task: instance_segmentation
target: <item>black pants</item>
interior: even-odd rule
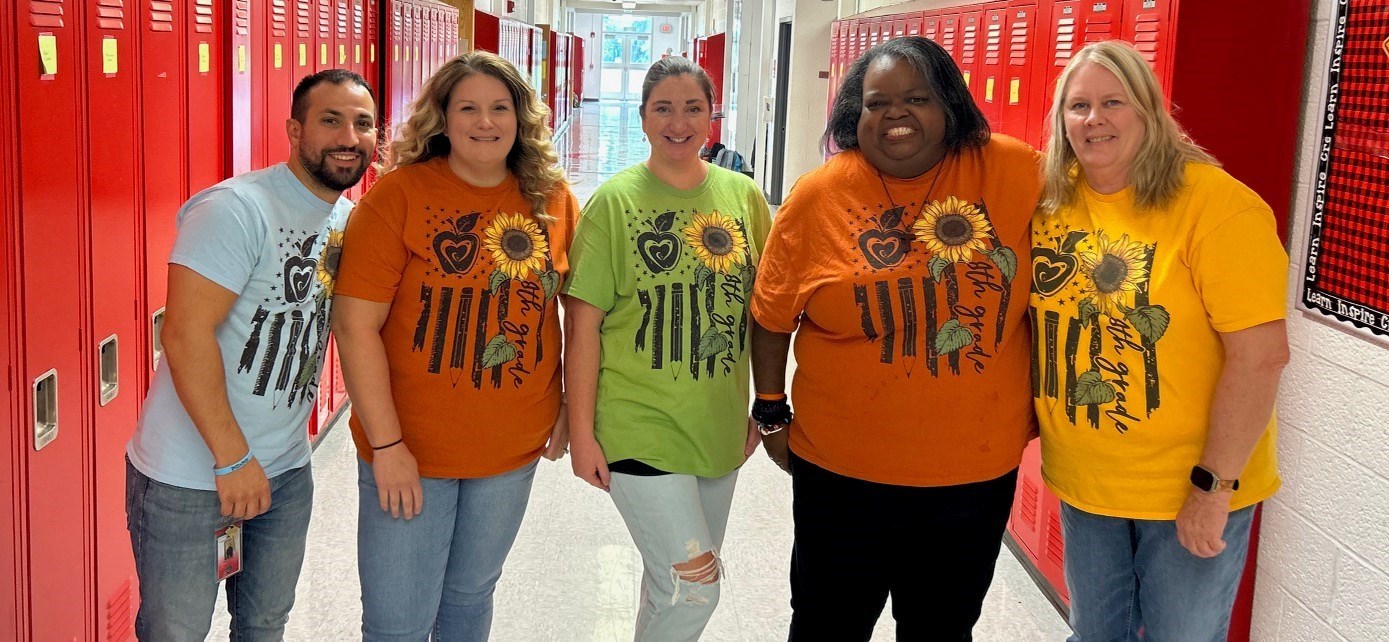
[[[899,641],[932,640],[970,640],[991,580],[1013,500],[1017,470],[990,481],[943,487],[913,487],[882,484],[846,477],[820,468],[792,454],[794,535],[795,541],[791,562],[792,616],[790,639],[795,642],[868,640],[890,593]]]

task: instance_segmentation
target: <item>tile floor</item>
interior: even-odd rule
[[[631,641],[641,568],[639,555],[610,499],[572,476],[567,459],[557,463],[540,462],[527,514],[497,590],[492,640],[510,642]],[[741,472],[723,555],[727,567],[722,600],[702,639],[715,642],[784,640],[790,613],[787,573],[791,543],[790,480],[759,452]],[[360,591],[356,569],[357,498],[355,452],[344,421],[340,421],[322,440],[314,456],[316,495],[307,553],[286,638],[293,641],[360,639]],[[581,204],[606,177],[645,158],[647,151],[634,104],[589,102],[560,137],[560,155]],[[975,635],[984,642],[1063,640],[1070,630],[1005,547]],[[225,639],[228,619],[220,601],[209,639]],[[889,604],[875,631],[874,640],[894,640]]]

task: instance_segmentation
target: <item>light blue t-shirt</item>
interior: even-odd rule
[[[169,263],[185,266],[240,296],[217,329],[230,405],[255,457],[270,477],[304,466],[311,455],[305,424],[315,405],[323,353],[329,332],[328,319],[343,230],[353,203],[344,197],[331,205],[311,193],[284,163],[229,179],[194,195],[177,214],[178,233]],[[212,455],[180,401],[169,373],[160,360],[127,454],[134,467],[158,482],[191,489],[215,490]]]

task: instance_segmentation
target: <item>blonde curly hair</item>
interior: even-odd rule
[[[485,74],[500,80],[507,88],[513,101],[518,121],[516,140],[506,158],[506,166],[517,179],[521,192],[531,203],[533,215],[548,222],[553,219],[545,212],[548,199],[555,187],[565,182],[565,177],[558,165],[558,156],[551,141],[552,133],[547,123],[549,111],[513,65],[495,54],[483,51],[473,51],[455,57],[444,64],[429,78],[409,109],[408,119],[401,125],[398,137],[387,145],[380,173],[450,154],[450,143],[446,135],[446,111],[451,92],[458,83],[475,74]]]

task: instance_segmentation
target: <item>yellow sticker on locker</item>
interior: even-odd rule
[[[415,57],[417,61],[422,60],[420,54],[420,49],[418,45],[416,45],[414,49],[415,49]]]
[[[238,45],[238,69],[239,73],[246,73],[248,66],[248,53],[246,45]]]
[[[369,46],[369,63],[376,63],[376,51],[375,44],[371,43]]]
[[[201,73],[208,73],[210,70],[210,44],[206,42],[199,42],[198,49],[199,71]]]
[[[407,45],[405,48],[405,56],[404,60],[408,63],[411,59],[411,47]]]
[[[347,53],[346,46],[342,44],[339,44],[339,64],[347,64]]]
[[[114,75],[118,73],[119,62],[118,61],[118,41],[112,37],[107,37],[103,39],[102,48],[102,60],[103,74],[110,75]]]
[[[992,102],[994,94],[995,80],[992,76],[986,79],[985,98],[986,102]]]
[[[58,56],[56,35],[45,33],[38,35],[38,44],[40,56],[41,72],[44,75],[56,75],[58,72]]]
[[[393,61],[400,61],[400,48],[398,44],[395,44],[393,52]]]
[[[300,43],[298,50],[298,62],[299,66],[306,66],[308,58],[307,43]]]
[[[971,73],[968,71],[963,71],[963,79],[964,85],[968,88],[971,83]]]
[[[354,46],[354,62],[358,64],[362,63],[361,47],[359,43]]]
[[[320,65],[327,65],[329,61],[329,45],[325,43],[321,43],[320,48]]]
[[[1014,78],[1010,80],[1009,101],[1009,105],[1017,105],[1020,101],[1021,78]]]
[[[273,50],[273,64],[275,69],[280,69],[283,65],[283,58],[282,43],[275,43]]]

